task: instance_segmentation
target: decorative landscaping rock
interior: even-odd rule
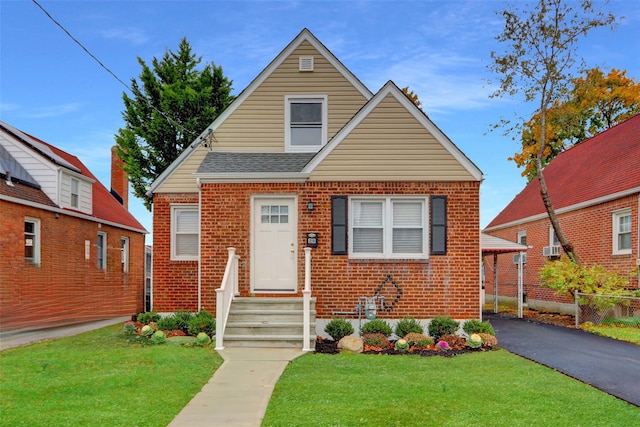
[[[363,339],[356,337],[350,336],[346,336],[341,339],[338,343],[338,348],[350,351],[354,353],[363,353],[364,343]]]

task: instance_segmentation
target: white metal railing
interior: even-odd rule
[[[311,248],[309,247],[304,248],[305,256],[304,290],[302,291],[303,295],[303,346],[302,351],[310,351],[314,350],[310,346],[310,312],[311,290]]]
[[[239,257],[235,253],[235,248],[230,247],[228,250],[228,258],[222,282],[220,288],[216,289],[216,341],[215,350],[224,350],[223,338],[229,312],[234,296],[238,295],[238,261]]]

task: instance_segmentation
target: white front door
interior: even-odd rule
[[[252,246],[252,290],[259,293],[280,292],[295,292],[297,288],[297,214],[295,197],[281,197],[277,198],[265,197],[256,197],[254,200],[252,218],[253,223]]]

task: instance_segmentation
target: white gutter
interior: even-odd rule
[[[0,200],[2,200],[26,206],[32,207],[51,212],[61,214],[94,222],[107,225],[113,226],[117,228],[124,229],[144,234],[150,233],[145,229],[139,229],[122,224],[109,221],[96,217],[67,210],[22,199],[0,194]]]

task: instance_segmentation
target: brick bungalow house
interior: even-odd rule
[[[480,256],[479,189],[483,174],[392,81],[373,94],[308,30],[303,30],[252,82],[179,158],[152,183],[154,236],[154,308],[161,312],[204,309],[216,312],[216,289],[220,288],[228,258],[227,248],[234,247],[237,262],[237,300],[264,301],[300,298],[305,276],[310,280],[319,334],[335,313],[357,319],[356,307],[361,297],[383,296],[385,301],[377,301],[379,316],[394,320],[408,315],[422,320],[445,314],[458,319],[480,318]],[[311,247],[311,269],[305,270],[305,247]]]
[[[79,159],[4,122],[0,122],[0,241],[4,253],[0,259],[0,326],[3,331],[49,327],[131,315],[143,310],[145,229],[127,210],[127,178],[112,152],[112,192],[106,189]]]
[[[551,198],[565,233],[572,242],[581,260],[588,265],[598,264],[627,273],[637,271],[640,260],[639,250],[640,160],[640,115],[637,115],[558,155],[544,170]],[[539,183],[537,179],[532,181],[489,223],[484,233],[525,244],[531,248],[527,251],[524,272],[524,285],[529,307],[571,313],[575,310],[570,299],[556,296],[551,290],[539,287],[539,270],[547,260],[556,259],[561,255],[561,250],[541,200]],[[513,298],[514,285],[517,281],[517,257],[502,255],[498,263],[498,291],[502,297]],[[492,287],[487,285],[487,295],[492,293]]]

